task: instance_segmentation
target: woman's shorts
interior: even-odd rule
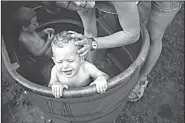
[[[181,7],[183,2],[179,1],[169,1],[171,2],[163,1],[152,1],[151,4],[151,9],[161,13],[167,13],[165,14],[170,13],[175,13],[180,10]]]

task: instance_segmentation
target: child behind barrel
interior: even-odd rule
[[[84,61],[84,58],[79,56],[80,55],[76,53],[79,48],[80,47],[75,46],[74,43],[77,39],[73,38],[71,38],[71,33],[65,31],[60,33],[55,36],[53,41],[52,42],[52,48],[53,56],[52,58],[55,64],[52,69],[51,74],[51,78],[48,86],[52,88],[52,92],[55,97],[58,98],[63,95],[63,90],[64,88],[68,89],[69,88],[82,87],[95,84],[98,93],[104,93],[107,89],[107,83],[108,75],[105,73],[96,68],[96,66],[86,61]],[[91,84],[91,79],[95,80]]]
[[[31,55],[36,56],[40,56],[44,55],[50,57],[51,59],[52,55],[51,46],[51,41],[53,37],[54,29],[50,28],[45,29],[39,33],[38,33],[35,31],[38,25],[36,13],[33,9],[26,7],[20,7],[14,14],[14,18],[16,22],[20,29],[19,36],[19,44],[23,44],[20,46],[24,46],[24,49],[28,50]],[[48,36],[46,40],[46,42],[42,37],[41,39],[41,34],[43,37],[46,33]]]

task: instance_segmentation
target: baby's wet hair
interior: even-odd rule
[[[60,48],[64,47],[64,45],[65,45],[72,41],[73,43],[79,39],[71,37],[71,34],[73,34],[66,31],[63,31],[55,35],[53,41],[52,40],[52,45],[54,45]]]
[[[72,37],[70,36],[76,32],[71,33],[73,32],[62,31],[64,32],[61,32],[55,35],[53,40],[52,41],[52,46],[51,44],[53,55],[54,57],[55,52],[54,54],[54,50],[56,47],[61,48],[62,48],[66,45],[72,42],[74,45],[73,49],[75,47],[78,49],[79,49],[83,46],[75,46],[75,45],[74,42],[80,39]],[[84,62],[84,56],[80,56],[82,62],[83,60]]]

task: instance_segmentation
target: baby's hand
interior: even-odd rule
[[[48,40],[51,44],[52,39],[53,41],[54,36],[55,35],[51,33],[49,34],[48,35],[47,42]]]
[[[55,32],[56,31],[52,28],[47,28],[43,30],[43,32],[49,35],[50,34],[54,34]]]
[[[104,93],[107,89],[107,81],[105,77],[103,76],[99,76],[95,81],[90,84],[90,85],[94,85],[95,83],[97,91],[99,93]]]
[[[63,90],[64,88],[68,89],[68,86],[66,85],[61,84],[60,82],[57,82],[51,85],[53,96],[54,94],[55,98],[60,98],[63,94]]]

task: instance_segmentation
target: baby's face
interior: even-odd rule
[[[59,73],[60,73],[64,76],[68,78],[70,78],[74,76],[78,73],[79,70],[81,65],[81,61],[80,56],[76,53],[77,49],[74,45],[73,42],[68,42],[70,43],[66,45],[62,48],[56,47],[54,45],[53,50],[53,56],[54,54],[53,58],[54,62]]]

